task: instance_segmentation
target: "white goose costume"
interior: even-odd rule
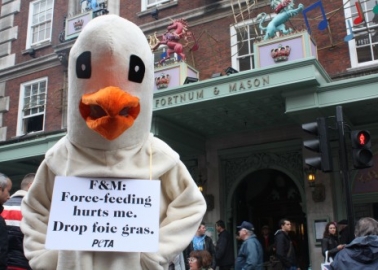
[[[69,66],[68,119],[68,134],[46,153],[45,159],[39,168],[32,187],[23,201],[22,210],[24,218],[21,225],[25,236],[24,242],[25,254],[34,270],[68,270],[118,270],[123,269],[138,270],[142,269],[155,270],[167,269],[169,261],[189,244],[198,227],[205,212],[206,206],[204,199],[183,163],[179,160],[179,156],[166,144],[149,133],[151,124],[154,75],[153,60],[150,48],[143,33],[135,24],[115,15],[105,15],[92,20],[84,29],[70,51]],[[159,249],[157,253],[96,252],[84,251],[62,251],[48,250],[44,247],[55,176],[102,177],[141,179],[159,179],[161,183]],[[153,163],[150,167],[150,157]]]

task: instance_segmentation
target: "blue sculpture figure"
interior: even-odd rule
[[[284,34],[290,34],[293,30],[292,28],[286,29],[285,24],[291,17],[295,16],[302,11],[304,7],[303,4],[299,4],[295,10],[294,8],[294,0],[271,0],[271,6],[277,14],[268,24],[265,28],[263,24],[267,16],[267,14],[263,12],[258,15],[256,21],[260,21],[259,28],[265,32],[264,41],[275,36],[277,31],[281,31]]]

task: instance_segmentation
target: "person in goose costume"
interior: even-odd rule
[[[168,268],[168,263],[188,245],[196,231],[206,210],[206,204],[203,197],[177,153],[162,141],[154,137],[150,132],[154,76],[153,57],[146,38],[141,30],[133,23],[116,15],[104,15],[96,18],[87,24],[71,49],[69,59],[68,122],[67,135],[49,150],[38,170],[32,187],[23,201],[22,212],[24,217],[21,227],[25,235],[24,243],[25,253],[33,270],[68,270],[118,270],[122,269],[137,270],[162,270]],[[68,176],[143,179],[157,179],[161,181],[159,237],[159,250],[155,253],[117,252],[67,251],[46,250],[44,246],[45,242],[55,176]],[[72,238],[73,246],[76,240]]]

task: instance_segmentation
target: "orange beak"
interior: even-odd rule
[[[100,135],[109,140],[113,140],[120,136],[122,133],[133,125],[135,120],[139,116],[140,108],[139,98],[133,96],[117,87],[107,87],[91,94],[84,94],[79,105],[79,109],[82,116],[86,122],[89,128],[99,133]]]

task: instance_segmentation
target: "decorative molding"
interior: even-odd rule
[[[254,153],[248,156],[228,159],[224,159],[222,162],[222,166],[224,171],[224,195],[225,197],[223,201],[227,202],[229,196],[232,196],[232,189],[236,182],[237,181],[243,178],[246,172],[251,172],[251,170],[256,170],[274,168],[279,170],[279,168],[284,168],[283,172],[288,172],[297,179],[303,179],[303,164],[301,151],[292,151],[291,152],[277,153]],[[301,188],[304,189],[304,181],[299,181]]]
[[[43,56],[27,61],[12,66],[11,68],[3,69],[0,68],[0,78],[6,78],[6,80],[17,78],[44,70],[57,66],[60,66],[61,64],[59,60],[57,55],[54,53],[44,56]]]
[[[3,18],[0,18],[0,31],[7,29],[12,27],[14,23],[14,14],[11,15]]]
[[[12,67],[15,65],[15,54],[13,54],[0,58],[0,70],[7,68]]]
[[[0,100],[0,113],[8,112],[9,110],[9,105],[10,97],[8,96],[4,97],[1,97]]]
[[[11,42],[5,42],[7,43],[0,44],[0,58],[8,55],[11,53]]]
[[[0,39],[0,43],[3,43],[7,41],[12,41],[16,39],[17,39],[18,31],[18,26],[14,26],[14,27],[6,29],[7,30],[1,31]]]
[[[7,4],[5,4],[3,5],[1,10],[0,17],[4,17],[8,15],[13,14],[20,12],[21,2],[21,0],[16,0],[11,2]]]
[[[221,194],[221,200],[224,204],[225,213],[227,218],[231,217],[233,212],[232,205],[226,205],[231,202],[230,198],[232,197],[235,186],[238,182],[246,176],[246,174],[256,170],[265,169],[275,169],[280,170],[280,167],[284,173],[289,173],[294,178],[293,181],[301,187],[302,191],[304,190],[304,181],[295,181],[303,178],[303,168],[302,153],[299,151],[291,151],[273,153],[271,152],[259,152],[244,156],[235,158],[223,158],[221,165],[224,173]],[[305,204],[303,202],[302,209]]]

